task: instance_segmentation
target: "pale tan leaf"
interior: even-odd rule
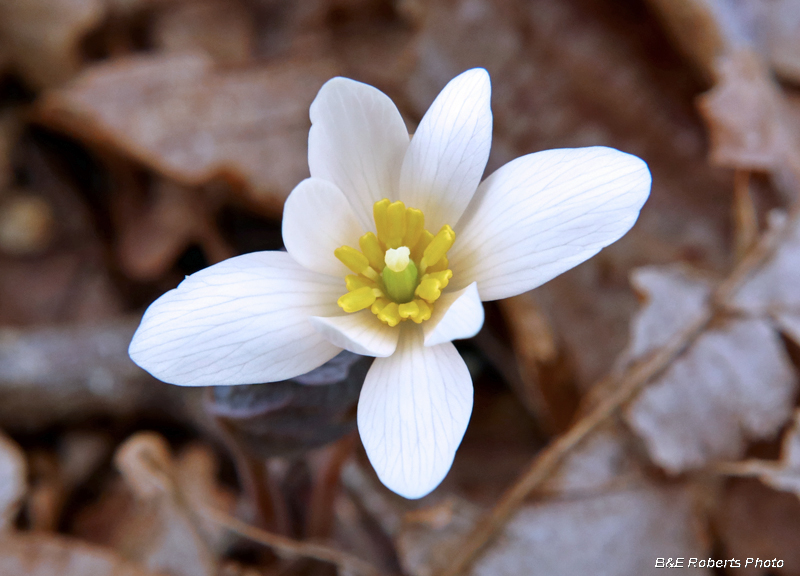
[[[0,533],[13,527],[14,522],[22,501],[28,490],[28,484],[27,480],[28,470],[25,455],[20,447],[11,439],[0,433]]]
[[[655,266],[638,268],[631,273],[630,280],[637,293],[644,301],[644,305],[632,320],[630,330],[631,334],[630,343],[618,361],[619,366],[626,366],[635,360],[641,359],[666,344],[694,322],[706,311],[711,290],[711,280],[698,274],[687,267],[679,264],[666,267]]]
[[[795,118],[785,107],[779,93],[780,89],[771,77],[768,70],[753,52],[744,50],[720,57],[717,62],[718,81],[715,87],[701,97],[698,103],[700,111],[708,124],[711,142],[711,161],[721,166],[757,170],[775,169],[788,159],[795,162],[800,159]]]
[[[150,572],[137,565],[124,560],[109,550],[89,545],[77,540],[54,536],[18,534],[0,537],[0,573],[11,576],[158,576],[157,572]]]
[[[238,1],[224,0],[199,0],[192,2],[174,4],[156,14],[152,32],[155,44],[162,50],[175,52],[194,50],[203,50],[218,63],[231,65],[244,64],[252,58],[255,47],[255,34],[252,15]]]
[[[0,35],[3,39],[10,59],[28,81],[37,87],[48,87],[62,83],[76,73],[81,65],[80,42],[86,33],[97,25],[105,15],[105,4],[103,0],[0,0]]]
[[[264,211],[278,214],[290,190],[308,174],[306,147],[309,126],[308,109],[320,86],[336,72],[324,63],[307,64],[287,62],[228,72],[215,72],[212,60],[204,54],[170,54],[126,59],[99,65],[87,71],[67,87],[52,93],[44,99],[40,111],[43,120],[91,142],[110,144],[151,168],[180,183],[194,187],[220,177],[245,187],[248,199]]]
[[[687,351],[644,391],[626,412],[627,421],[644,440],[654,461],[672,473],[701,467],[714,460],[738,458],[743,455],[748,441],[772,438],[789,416],[796,385],[796,376],[778,336],[768,321],[755,319],[727,321],[723,324],[702,334]]]
[[[590,497],[544,502],[523,507],[506,526],[502,534],[484,553],[469,572],[470,576],[517,576],[531,573],[532,567],[539,573],[551,576],[583,574],[625,576],[639,576],[652,570],[658,557],[708,557],[702,537],[697,533],[692,498],[689,492],[681,488],[662,488],[654,486],[604,493]],[[438,529],[428,523],[407,523],[398,538],[399,557],[406,571],[414,576],[431,576],[435,569],[446,565],[463,535],[479,517],[477,508],[454,500],[451,522]],[[690,574],[707,574],[704,569],[696,569]]]

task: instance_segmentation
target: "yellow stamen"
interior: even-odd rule
[[[389,200],[384,198],[384,199],[374,204],[373,209],[373,215],[376,226],[377,238],[386,245],[387,212],[387,210],[392,201]]]
[[[424,230],[420,237],[416,245],[412,246],[408,246],[412,248],[411,255],[412,260],[419,263],[423,255],[424,251],[433,239],[434,237],[428,230]]]
[[[410,318],[419,313],[419,308],[415,300],[410,302],[401,304],[398,307],[398,312],[401,318],[406,319]]]
[[[415,246],[424,232],[424,215],[421,210],[413,208],[406,208],[406,232],[403,241],[403,245],[410,247]]]
[[[441,296],[441,290],[447,286],[452,275],[451,270],[444,270],[444,271],[425,274],[422,278],[419,285],[415,291],[415,295],[425,300],[431,304]]]
[[[349,246],[343,246],[334,250],[334,255],[346,266],[355,273],[363,275],[373,280],[377,279],[378,275],[376,271],[370,267],[369,260],[360,252]]]
[[[413,302],[417,305],[418,309],[418,313],[411,317],[411,318],[415,323],[419,324],[426,320],[430,319],[432,312],[432,306],[423,300],[419,299],[415,299]]]
[[[385,231],[386,237],[385,242],[387,247],[395,249],[401,247],[406,231],[406,209],[403,202],[397,201],[388,206],[386,212],[386,227]]]
[[[384,251],[381,247],[377,237],[371,232],[369,232],[360,237],[359,244],[362,252],[367,258],[371,267],[380,273],[383,269],[384,265]]]
[[[420,262],[420,272],[425,273],[429,265],[434,264],[447,253],[452,246],[455,240],[455,233],[449,225],[444,225],[434,237],[428,246],[424,249],[423,256]]]
[[[427,268],[427,272],[439,272],[448,269],[449,265],[449,261],[447,257],[443,256],[439,261],[432,265]]]
[[[377,315],[380,320],[392,327],[396,326],[400,322],[401,318],[399,314],[399,306],[396,302],[391,302],[384,307],[383,307]]]
[[[348,291],[353,291],[363,287],[375,288],[376,286],[375,282],[364,277],[357,275],[347,275],[345,278],[346,286]]]
[[[350,313],[359,311],[369,307],[376,301],[376,296],[372,288],[365,286],[353,291],[347,293],[340,297],[337,302],[340,307],[346,312]]]

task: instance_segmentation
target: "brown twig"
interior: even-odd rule
[[[614,390],[563,434],[537,455],[531,464],[510,489],[505,492],[496,505],[479,520],[460,546],[456,547],[455,558],[436,576],[457,576],[464,573],[480,552],[499,532],[527,497],[547,479],[564,459],[595,430],[619,409],[632,400],[641,389],[668,367],[672,361],[694,342],[705,329],[718,310],[724,310],[737,289],[764,264],[800,217],[800,204],[795,203],[784,225],[767,231],[739,263],[728,277],[717,286],[704,313],[668,343],[641,362],[633,364],[617,377],[608,376],[593,386]]]
[[[210,506],[206,506],[198,510],[198,513],[215,523],[243,537],[268,547],[274,551],[277,555],[286,558],[309,558],[332,564],[343,570],[347,570],[352,573],[364,576],[379,576],[379,571],[369,563],[357,557],[350,554],[325,545],[309,542],[302,542],[276,534],[271,533],[252,526]]]

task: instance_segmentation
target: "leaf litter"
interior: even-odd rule
[[[785,558],[787,574],[796,574],[798,468],[795,348],[800,343],[798,194],[800,147],[797,138],[800,9],[790,1],[650,0],[645,4],[601,5],[585,0],[402,2],[325,0],[287,8],[272,2],[137,0],[0,0],[0,429],[2,537],[0,572],[14,574],[266,574],[377,573],[434,576],[527,574],[534,565],[547,574],[647,574],[658,557],[764,556]],[[125,345],[143,307],[192,271],[237,253],[281,247],[277,218],[289,190],[307,174],[308,106],[322,82],[339,73],[377,85],[394,98],[411,130],[435,94],[457,72],[480,64],[491,72],[496,123],[490,170],[514,156],[558,146],[611,145],[646,158],[654,174],[654,193],[630,236],[572,272],[518,299],[488,307],[486,333],[463,345],[481,402],[450,476],[436,493],[414,505],[391,498],[359,464],[365,457],[350,434],[358,380],[330,369],[313,377],[330,383],[329,394],[301,395],[301,382],[231,392],[176,389],[157,383],[130,364]]]

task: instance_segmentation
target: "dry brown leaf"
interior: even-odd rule
[[[785,107],[780,95],[780,89],[771,77],[769,72],[754,53],[745,50],[720,57],[717,62],[718,84],[699,99],[699,107],[709,127],[711,143],[711,161],[724,167],[758,170],[774,170],[786,162],[800,165],[800,147],[797,135],[798,125],[795,118]]]
[[[57,85],[67,80],[78,71],[82,63],[80,52],[80,42],[87,32],[99,24],[105,14],[105,4],[102,0],[0,0],[0,33],[9,55],[15,66],[26,79],[38,88]]]
[[[280,213],[284,200],[293,187],[308,174],[306,147],[309,125],[308,108],[321,85],[335,74],[331,67],[323,63],[303,64],[292,62],[267,65],[240,71],[217,72],[208,56],[200,54],[179,54],[125,59],[93,67],[67,87],[49,94],[39,109],[43,120],[89,141],[111,145],[171,179],[189,186],[201,185],[219,177],[245,186],[248,198],[255,206],[274,215]]]
[[[253,17],[240,2],[225,0],[198,0],[193,2],[181,3],[170,6],[156,14],[152,32],[155,45],[162,50],[174,52],[197,50],[203,50],[220,64],[234,65],[247,63],[253,56],[255,40],[253,22]]]
[[[217,526],[202,518],[198,511],[208,506],[218,510],[230,511],[236,502],[228,491],[221,489],[216,481],[217,461],[207,447],[197,445],[189,447],[175,461],[164,438],[154,433],[145,432],[134,435],[120,447],[115,457],[116,464],[137,501],[136,506],[126,508],[129,513],[107,520],[112,523],[106,542],[124,556],[152,569],[161,571],[174,576],[211,576],[217,572],[217,552],[224,543],[224,532]]]
[[[736,480],[728,486],[716,509],[715,527],[721,541],[725,557],[741,558],[742,568],[731,570],[729,574],[741,574],[745,576],[767,576],[777,574],[788,576],[800,576],[800,548],[796,545],[800,538],[800,502],[792,495],[772,490],[755,480]],[[778,559],[784,560],[784,568],[777,570],[770,568],[754,568],[753,564],[745,568],[747,558]]]
[[[792,226],[785,238],[772,257],[760,271],[741,286],[735,295],[732,304],[745,313],[772,317],[786,334],[800,344],[800,294],[797,289],[800,282],[800,224],[787,222],[785,214],[773,211],[770,215],[770,226],[773,230],[787,224]]]
[[[23,499],[28,492],[28,484],[27,480],[28,470],[25,455],[21,448],[11,439],[4,434],[0,433],[0,534],[12,528]]]
[[[160,576],[156,573],[148,571],[121,558],[109,550],[89,545],[77,540],[54,536],[17,534],[0,537],[0,573],[11,576],[109,576]]]
[[[627,410],[625,416],[632,428],[643,438],[654,461],[672,473],[704,466],[713,460],[737,458],[743,455],[747,441],[771,438],[789,417],[796,386],[796,377],[779,337],[767,319],[752,318],[723,320],[700,335],[695,342],[643,391]],[[647,286],[643,286],[649,301],[633,323],[631,350],[643,354],[669,339],[692,315],[692,309],[702,308],[708,290],[687,275],[683,283],[675,268],[667,268],[660,279],[658,269],[649,269]],[[665,336],[659,332],[665,326]]]
[[[214,221],[214,215],[222,198],[212,199],[202,190],[191,189],[165,180],[161,180],[154,184],[151,197],[145,206],[130,206],[126,200],[135,200],[122,192],[113,199],[118,205],[117,227],[119,232],[116,248],[120,266],[130,277],[142,280],[155,280],[171,268],[180,255],[192,244],[197,243],[203,248],[204,254],[212,264],[235,255],[232,250],[221,238]]]
[[[473,576],[516,576],[529,573],[533,565],[541,574],[555,575],[593,574],[600,575],[631,576],[646,573],[653,568],[658,557],[707,557],[702,541],[694,531],[695,520],[691,494],[682,488],[664,488],[647,486],[616,492],[610,492],[590,497],[528,505],[519,510],[505,528],[503,534],[485,552],[469,572]],[[461,543],[459,538],[478,518],[477,509],[461,501],[453,505],[450,523],[438,529],[430,524],[412,523],[405,525],[397,540],[400,557],[405,569],[415,576],[429,576],[448,563],[454,547]],[[704,574],[704,569],[689,573]]]

